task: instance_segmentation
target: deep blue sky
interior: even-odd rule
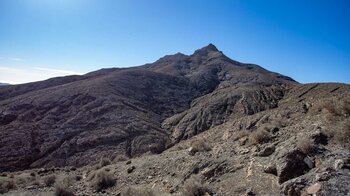
[[[197,48],[213,43],[228,56],[239,61],[258,64],[267,69],[292,77],[301,83],[318,82],[339,82],[350,83],[350,1],[346,0],[240,0],[84,0],[0,0],[0,82],[18,83],[43,79],[52,76],[87,72],[105,67],[122,67],[139,65],[152,62],[165,55],[180,52],[190,55]]]

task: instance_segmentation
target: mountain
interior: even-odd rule
[[[343,138],[348,138],[349,114],[350,86],[345,84],[300,84],[289,77],[269,71],[257,65],[238,62],[227,57],[211,43],[189,55],[179,53],[165,56],[155,62],[136,67],[103,69],[80,76],[71,76],[55,78],[43,81],[0,88],[0,170],[4,172],[29,169],[73,166],[79,168],[97,163],[103,158],[115,160],[121,157],[132,160],[134,168],[146,168],[127,175],[118,170],[127,169],[124,163],[116,163],[119,169],[113,169],[119,180],[129,184],[150,181],[157,174],[157,181],[169,178],[172,190],[159,190],[176,193],[192,175],[203,175],[205,180],[218,195],[235,195],[249,187],[261,194],[276,194],[280,191],[288,195],[288,191],[294,191],[298,194],[313,182],[310,178],[318,172],[313,170],[316,160],[320,157],[326,168],[336,160],[342,160],[346,166],[348,150],[345,143],[332,138],[337,130],[343,131]],[[314,142],[309,154],[300,150],[299,139],[305,136]],[[264,174],[262,167],[269,162],[277,162],[270,167],[272,175]],[[233,178],[244,178],[241,183],[230,185]],[[288,181],[294,179],[303,179],[302,183]],[[345,175],[341,177],[348,180],[350,175]],[[339,188],[344,189],[343,184],[339,183]],[[328,130],[335,123],[332,132]],[[152,176],[146,179],[139,176]],[[335,175],[328,178],[334,180]],[[304,174],[309,176],[300,178]],[[115,189],[120,189],[119,184]]]
[[[0,86],[7,86],[11,84],[5,83],[0,83]]]
[[[251,114],[277,106],[277,101],[282,98],[286,88],[295,83],[292,79],[270,72],[256,65],[239,63],[228,58],[211,44],[188,56],[181,54],[166,56],[153,63],[133,68],[122,69],[102,70],[82,76],[72,76],[50,79],[45,81],[7,87],[0,89],[1,121],[1,143],[5,144],[0,148],[1,157],[0,166],[4,169],[11,169],[48,166],[61,166],[70,165],[81,166],[98,160],[103,156],[118,154],[124,154],[131,157],[150,151],[160,152],[175,141],[187,138],[205,130],[212,126],[222,123],[224,119],[232,115],[242,115]],[[258,97],[254,100],[246,100],[234,108],[237,102],[242,99],[242,95],[253,96],[258,90]],[[193,116],[201,109],[203,104],[213,108],[202,112],[201,116]],[[186,126],[187,130],[180,129],[173,131],[177,127],[182,127],[189,122],[188,118],[193,118],[193,124]],[[161,127],[164,121],[167,128]],[[210,114],[216,112],[215,117]]]

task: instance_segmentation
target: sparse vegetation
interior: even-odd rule
[[[329,128],[325,133],[331,137],[335,143],[345,147],[350,148],[350,142],[349,144],[350,138],[350,120],[348,120],[346,121],[337,123],[340,124],[338,128],[334,129]]]
[[[14,189],[16,187],[14,181],[12,180],[2,180],[4,179],[0,180],[0,192],[1,194],[6,193],[12,189]]]
[[[101,168],[105,166],[112,164],[111,163],[110,159],[106,158],[101,158],[99,165],[100,167]]]
[[[36,186],[39,186],[40,184],[39,180],[36,178],[29,184]]]
[[[282,75],[271,73],[257,65],[236,62],[228,59],[222,52],[211,49],[201,50],[193,55],[180,54],[165,57],[154,63],[136,68],[120,69],[105,69],[82,76],[72,76],[0,89],[0,106],[4,107],[0,112],[1,153],[0,169],[5,174],[0,174],[0,192],[17,195],[52,195],[61,196],[84,195],[154,196],[178,195],[187,196],[232,195],[300,195],[310,193],[331,195],[335,193],[346,195],[349,190],[349,164],[348,151],[339,145],[350,145],[350,102],[342,101],[350,97],[350,85],[338,84],[299,84]],[[316,107],[321,107],[316,113],[312,113]]]
[[[238,140],[244,137],[249,135],[249,133],[245,130],[239,130],[241,131],[237,131],[234,135],[233,141],[234,141]]]
[[[339,117],[349,117],[350,115],[350,101],[344,100],[339,100],[329,99],[327,100],[323,100],[318,103],[317,104],[314,109],[314,113],[319,113],[317,112],[325,111],[328,115],[328,120],[332,121],[334,118]]]
[[[341,100],[329,99],[325,101],[320,101],[315,108],[316,113],[317,112],[321,112],[321,111],[325,112],[326,116],[327,123],[326,126],[327,127],[324,131],[325,134],[331,137],[334,143],[342,146],[348,148],[350,147],[350,145],[348,141],[350,140],[350,119],[349,121],[350,113],[350,101],[346,100]]]
[[[124,189],[121,194],[121,196],[154,196],[159,195],[161,194],[157,194],[152,190],[151,189],[144,187],[140,187],[142,188],[138,187],[138,188],[129,187],[125,189]]]
[[[65,176],[62,181],[62,182],[68,186],[72,186],[76,180],[76,176],[74,175],[68,175],[70,176]]]
[[[192,150],[195,152],[202,152],[209,151],[211,150],[211,146],[210,146],[209,142],[207,142],[205,138],[198,138],[194,140],[191,144]]]
[[[346,100],[348,101],[344,101],[340,103],[341,107],[342,113],[345,117],[349,117],[350,115],[350,101]]]
[[[302,152],[305,154],[307,154],[311,152],[315,147],[315,146],[313,142],[310,138],[306,137],[304,138],[300,138],[297,142],[297,148]]]
[[[323,103],[323,109],[325,110],[330,114],[334,116],[338,116],[339,114],[336,108],[335,103],[334,103],[330,101],[327,101]]]
[[[56,178],[56,175],[52,174],[50,175],[44,176],[42,179],[44,184],[49,187],[55,184],[57,176]]]
[[[19,174],[14,177],[13,177],[15,181],[16,184],[19,185],[24,185],[33,184],[33,182],[37,181],[37,177],[35,176],[33,176],[29,173],[24,172]]]
[[[253,144],[258,144],[266,142],[271,138],[271,135],[265,127],[261,128],[259,128],[250,135],[250,143]]]
[[[96,191],[100,191],[109,187],[115,186],[116,180],[111,173],[107,172],[104,170],[98,170],[100,171],[96,171],[96,175],[95,173],[94,176],[92,180],[91,185]]]
[[[56,182],[55,185],[55,196],[73,196],[75,195],[73,191],[66,183],[62,182]]]
[[[183,194],[185,196],[205,196],[211,193],[210,189],[204,186],[204,185],[193,180],[189,180],[185,185],[184,187]]]
[[[116,155],[113,160],[112,162],[115,163],[119,162],[126,161],[129,159],[126,155],[122,154],[118,155]]]

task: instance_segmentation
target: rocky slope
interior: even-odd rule
[[[4,170],[48,166],[82,166],[98,160],[102,157],[123,154],[130,157],[149,151],[159,153],[168,145],[222,123],[230,116],[235,116],[251,114],[277,106],[277,101],[281,99],[287,86],[296,83],[289,78],[270,72],[256,65],[244,64],[233,61],[228,58],[213,45],[208,45],[189,56],[181,54],[177,54],[164,57],[154,63],[134,68],[101,70],[82,76],[72,76],[52,79],[45,81],[0,88],[0,131],[1,135],[0,158],[0,168]],[[177,129],[180,127],[187,127],[187,129]],[[242,103],[235,106],[241,99]],[[202,107],[206,111],[200,112]],[[166,118],[165,124],[161,125]]]
[[[270,72],[256,65],[239,63],[230,59],[211,44],[190,55],[177,54],[164,57],[153,63],[133,68],[100,70],[86,75],[51,79],[41,82],[0,88],[0,141],[0,168],[4,172],[0,180],[7,182],[20,182],[9,194],[37,195],[41,193],[52,193],[56,190],[45,183],[45,177],[55,174],[58,181],[69,176],[80,176],[79,180],[70,180],[67,186],[77,195],[105,194],[110,195],[135,195],[140,192],[156,195],[303,195],[348,195],[350,190],[348,185],[350,164],[349,156],[350,122],[350,86],[345,84],[300,84],[285,76]],[[108,172],[116,182],[101,192],[93,184],[101,172]],[[110,158],[114,162],[91,167],[102,158]],[[42,167],[55,169],[38,169]]]

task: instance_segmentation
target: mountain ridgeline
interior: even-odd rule
[[[70,76],[54,78],[38,82],[0,87],[0,192],[12,195],[59,195],[59,190],[69,190],[76,195],[99,195],[102,190],[109,195],[134,195],[133,190],[140,194],[189,196],[200,195],[285,195],[289,196],[310,195],[349,195],[350,167],[350,85],[334,83],[301,84],[286,76],[269,71],[257,65],[238,62],[227,57],[213,45],[196,50],[192,55],[177,54],[165,56],[155,62],[136,67],[103,69],[80,76]],[[72,183],[64,188],[50,187],[56,178],[64,183],[66,178]]]
[[[249,115],[278,106],[278,102],[284,95],[286,90],[297,83],[289,77],[268,71],[254,64],[246,64],[235,61],[227,57],[213,45],[211,44],[188,56],[180,53],[166,56],[153,63],[141,66],[121,69],[104,69],[81,76],[71,76],[55,78],[43,81],[19,85],[0,87],[0,94],[0,158],[0,166],[2,170],[36,167],[63,166],[68,165],[81,166],[98,161],[101,157],[122,154],[131,157],[147,152],[158,153],[177,142],[189,138],[214,126],[221,124],[230,118]]]

